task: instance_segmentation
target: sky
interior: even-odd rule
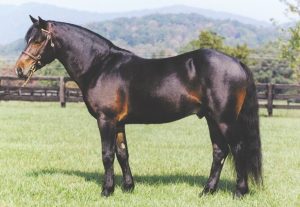
[[[156,8],[178,4],[196,7],[218,11],[223,11],[227,12],[241,15],[259,20],[268,21],[272,18],[279,22],[284,22],[289,21],[284,14],[286,6],[278,0],[50,0],[52,1],[46,0],[0,0],[0,4],[8,4],[19,5],[24,3],[35,2],[51,4],[62,7],[103,13],[116,12],[120,12],[136,10],[149,9]]]

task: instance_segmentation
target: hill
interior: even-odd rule
[[[33,3],[29,3],[18,6],[10,5],[0,5],[0,23],[1,27],[0,40],[0,44],[6,44],[24,36],[24,34],[31,23],[27,17],[30,14],[34,16],[41,16],[46,19],[50,19],[60,21],[64,21],[77,24],[82,25],[92,22],[106,21],[122,17],[141,17],[153,14],[188,14],[192,13],[199,14],[205,17],[210,18],[223,20],[227,19],[232,20],[237,20],[243,23],[259,26],[270,26],[270,23],[259,21],[249,18],[227,13],[208,10],[180,5],[148,10],[135,11],[119,13],[99,13],[83,11],[78,11],[76,10],[63,8],[47,4]]]
[[[132,12],[129,14],[134,14],[134,16],[138,16],[136,15],[142,16],[154,14],[192,14],[190,13],[198,14],[211,19],[222,20],[233,20],[238,21],[244,24],[248,24],[256,26],[262,26],[267,27],[272,26],[270,22],[261,21],[257,20],[247,17],[230,13],[227,12],[217,11],[193,7],[182,5],[175,5],[173,6],[165,7],[157,9],[147,10]]]
[[[224,37],[226,44],[233,45],[246,43],[253,48],[273,40],[277,37],[277,33],[275,29],[271,27],[267,27],[255,26],[241,23],[237,21],[229,20],[220,20],[210,19],[194,13],[195,14],[158,14],[141,17],[123,18],[102,22],[97,22],[85,25],[90,29],[98,33],[122,47],[132,50],[138,54],[145,57],[150,57],[154,53],[158,53],[162,50],[164,50],[171,55],[177,53],[181,47],[197,37],[202,30],[211,30]]]
[[[0,47],[0,56],[5,57],[7,59],[13,58],[18,56],[20,53],[23,48],[24,50],[25,44],[25,43],[24,39],[18,39],[8,44],[1,46]]]
[[[82,24],[97,20],[102,20],[103,16],[97,13],[77,11],[75,10],[62,8],[50,5],[45,4],[33,3],[29,3],[18,6],[6,5],[0,5],[0,19],[1,31],[5,31],[0,33],[0,44],[5,44],[16,40],[23,37],[28,28],[32,24],[28,16],[30,14],[34,16],[41,16],[46,19],[54,19],[60,21],[66,21],[71,23]]]
[[[251,48],[268,42],[276,38],[276,30],[271,27],[258,27],[231,20],[220,20],[210,19],[197,14],[156,14],[140,17],[122,18],[101,22],[96,22],[84,25],[86,27],[100,34],[106,38],[112,41],[119,46],[130,50],[144,57],[151,57],[154,53],[157,54],[163,50],[165,54],[161,54],[162,56],[169,55],[173,55],[177,53],[179,49],[193,39],[195,39],[201,30],[211,30],[225,37],[227,44],[233,45],[247,43]],[[0,47],[0,56],[10,57],[15,56],[24,48],[24,41],[20,39],[9,44]]]

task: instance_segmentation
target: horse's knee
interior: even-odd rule
[[[117,149],[117,155],[118,159],[122,161],[127,160],[129,156],[128,155],[126,152],[126,150],[122,149],[124,150],[120,149]]]
[[[220,148],[217,144],[213,144],[213,156],[216,161],[220,161],[221,162],[226,159],[227,156],[229,152],[229,149],[227,145],[221,147],[223,148]]]
[[[112,164],[114,161],[114,154],[110,152],[109,153],[107,152],[103,152],[102,155],[102,160],[105,167],[107,167],[111,165],[112,165]]]

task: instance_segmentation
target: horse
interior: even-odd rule
[[[32,23],[26,34],[25,39],[27,44],[17,61],[14,69],[19,77],[29,79],[35,71],[56,59],[62,63],[70,76],[78,85],[82,92],[83,98],[89,112],[97,121],[98,127],[100,132],[104,173],[101,195],[106,197],[114,193],[114,165],[115,154],[122,170],[122,191],[131,192],[135,186],[128,159],[129,156],[125,130],[125,124],[157,124],[171,122],[192,115],[196,115],[200,118],[205,118],[208,125],[212,146],[213,158],[209,177],[200,195],[212,194],[216,191],[223,165],[228,153],[232,155],[236,173],[236,187],[233,193],[234,197],[242,197],[249,192],[248,180],[252,180],[258,185],[262,184],[262,158],[259,126],[258,103],[253,75],[246,65],[234,58],[223,53],[210,49],[200,49],[173,57],[157,59],[148,59],[140,57],[129,51],[118,47],[100,35],[80,26],[68,23],[49,20],[45,20],[40,17],[36,19],[30,16]]]

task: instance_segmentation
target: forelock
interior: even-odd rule
[[[25,41],[28,42],[30,37],[32,36],[33,28],[35,26],[31,26],[27,32],[25,36]]]
[[[28,30],[25,36],[25,41],[28,42],[31,37],[32,37],[39,32],[39,30],[35,24],[33,24]]]

